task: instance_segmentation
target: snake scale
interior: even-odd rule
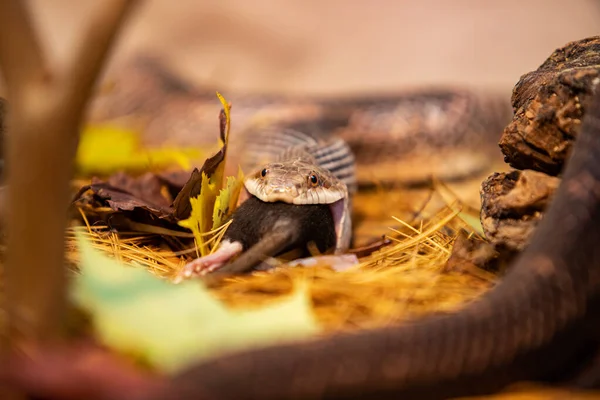
[[[404,186],[420,185],[429,180],[432,175],[445,180],[461,180],[483,171],[489,171],[491,162],[502,162],[502,157],[497,144],[503,129],[513,116],[508,92],[489,92],[465,87],[433,86],[422,88],[406,89],[399,93],[339,97],[293,96],[230,92],[223,93],[232,106],[231,114],[232,124],[228,165],[232,175],[237,173],[238,156],[245,154],[246,146],[254,134],[263,127],[278,127],[311,133],[320,136],[337,136],[348,144],[356,159],[356,178],[359,186],[369,186],[375,182],[398,183]],[[216,121],[220,106],[215,100],[214,91],[187,82],[152,57],[138,57],[129,65],[112,76],[110,90],[95,98],[89,114],[89,122],[112,121],[118,123],[131,119],[136,127],[143,121],[145,143],[151,145],[163,143],[167,137],[169,142],[183,145],[214,144]]]
[[[172,378],[164,391],[152,393],[152,399],[367,399],[375,398],[436,399],[494,392],[513,382],[525,380],[551,380],[560,376],[580,376],[579,384],[596,383],[594,374],[587,375],[566,367],[586,365],[595,356],[597,327],[592,314],[597,304],[600,282],[600,246],[600,111],[600,93],[588,111],[556,197],[526,250],[517,259],[497,286],[455,314],[431,316],[411,323],[356,332],[336,334],[322,338],[246,351],[196,365]],[[491,143],[496,153],[498,136],[506,122],[506,108],[459,90],[438,91],[434,90],[399,97],[323,102],[307,113],[313,116],[301,121],[294,117],[273,126],[324,135],[334,131],[351,149],[356,161],[355,179],[359,186],[366,184],[376,175],[384,181],[401,181],[412,185],[435,173],[446,179],[461,179],[489,165]],[[244,126],[245,116],[257,110],[256,102],[231,99],[234,106],[233,120]],[[431,162],[420,170],[411,169],[410,164],[425,157]],[[280,115],[284,109],[266,101],[258,109],[270,108]],[[327,112],[320,113],[323,103]]]
[[[229,145],[227,165],[229,174],[236,174],[235,168],[240,163],[244,172],[256,175],[266,163],[288,161],[286,157],[298,157],[297,151],[303,152],[303,164],[314,165],[319,171],[299,178],[307,185],[312,185],[306,179],[312,175],[320,177],[307,193],[315,197],[309,200],[297,198],[286,202],[305,205],[328,203],[335,215],[337,253],[347,250],[351,243],[351,224],[352,197],[358,188],[381,184],[386,185],[417,186],[430,183],[432,177],[450,181],[465,181],[491,168],[502,159],[497,143],[504,126],[510,121],[512,110],[506,94],[479,91],[461,87],[431,87],[403,91],[398,94],[324,98],[235,93],[226,96],[233,105],[231,116],[233,127]],[[165,138],[184,144],[190,137],[198,138],[197,132],[212,130],[218,110],[215,106],[214,96],[205,88],[197,88],[181,80],[151,60],[142,59],[129,71],[122,73],[113,86],[117,92],[96,99],[90,121],[120,120],[124,117],[142,115],[147,121],[145,138]],[[241,242],[233,243],[225,238],[222,252],[187,265],[178,279],[182,279],[200,271],[211,272],[245,249]],[[253,195],[267,201],[267,195],[258,196],[259,186],[251,187],[252,181],[247,179],[244,186]],[[272,186],[280,168],[271,169],[271,173],[262,179]],[[317,194],[325,183],[330,186]]]
[[[154,394],[156,399],[369,399],[375,398],[437,399],[493,392],[512,382],[570,376],[579,378],[577,382],[584,385],[595,383],[598,376],[567,368],[592,362],[596,351],[598,323],[595,316],[600,285],[600,190],[600,97],[598,92],[584,120],[570,160],[565,169],[562,182],[546,215],[538,227],[528,247],[517,259],[498,285],[480,298],[455,314],[432,316],[410,323],[371,330],[339,334],[298,343],[273,346],[230,355],[194,366],[172,379],[164,392]]]
[[[276,256],[292,248],[305,249],[311,241],[321,250],[329,251],[326,233],[315,243],[311,234],[319,234],[328,227],[322,224],[317,228],[311,221],[322,216],[305,217],[302,212],[317,212],[316,205],[328,205],[332,214],[336,240],[333,247],[336,254],[346,253],[352,242],[352,199],[359,183],[389,183],[399,181],[397,171],[409,170],[413,172],[404,176],[404,184],[414,183],[418,176],[424,182],[431,175],[446,178],[464,178],[489,166],[493,134],[498,135],[507,119],[507,103],[499,98],[466,90],[430,89],[406,94],[402,96],[321,101],[323,112],[318,118],[263,124],[258,123],[243,130],[240,163],[244,171],[251,171],[244,183],[244,198],[253,197],[259,200],[244,204],[234,213],[232,225],[228,229],[219,248],[213,253],[190,262],[180,272],[176,281],[199,275],[248,271],[267,256]],[[300,208],[264,205],[276,202],[304,206]],[[359,176],[356,171],[367,171],[369,165],[375,168],[370,178],[366,175]],[[256,215],[254,227],[247,215]],[[412,156],[422,158],[417,164]],[[409,163],[402,166],[399,159]],[[299,218],[309,223],[298,223]],[[405,179],[412,174],[413,181]],[[238,260],[230,261],[241,254]],[[434,153],[438,153],[437,164]]]

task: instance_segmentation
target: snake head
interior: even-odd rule
[[[334,218],[337,239],[336,248],[337,252],[345,251],[349,245],[351,235],[348,196],[348,190],[344,182],[339,180],[329,171],[319,167],[301,157],[283,162],[275,162],[267,164],[246,178],[244,184],[246,193],[241,197],[254,196],[265,202],[275,202],[279,201],[297,205],[322,204],[329,204]]]
[[[347,196],[347,189],[345,184],[337,179],[328,171],[305,161],[301,157],[287,162],[275,162],[267,164],[246,178],[245,186],[249,193],[265,202],[273,202],[280,201],[295,205],[316,204],[331,204]]]

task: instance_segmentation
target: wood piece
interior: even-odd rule
[[[483,182],[480,191],[482,202],[481,221],[486,237],[497,247],[517,251],[523,250],[528,243],[531,235],[539,222],[542,218],[543,214],[560,182],[560,179],[532,170],[506,172],[504,173],[494,173]]]
[[[0,353],[17,348],[25,340],[51,340],[61,337],[66,307],[66,276],[64,268],[64,233],[66,226],[66,212],[69,201],[69,185],[82,117],[94,84],[120,26],[137,0],[114,0],[103,2],[86,26],[64,67],[51,71],[42,54],[26,4],[17,0],[0,1],[0,64],[7,90],[7,98],[11,106],[7,116],[12,136],[7,142],[7,227],[8,231],[6,264],[3,273],[5,291],[3,301],[7,317],[7,333],[0,337]],[[15,398],[18,394],[2,392],[0,398]]]
[[[550,57],[536,70],[523,75],[513,90],[512,102],[515,113],[513,120],[505,129],[499,144],[507,162],[513,167],[519,169],[532,169],[555,176],[559,174],[580,128],[581,122],[596,86],[600,80],[600,37],[596,36],[567,44],[554,51]]]

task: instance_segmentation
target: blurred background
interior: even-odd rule
[[[214,83],[223,90],[234,89],[257,91],[305,93],[339,93],[391,91],[398,88],[443,83],[464,84],[510,90],[522,74],[538,67],[554,49],[568,42],[600,33],[600,3],[596,0],[486,0],[422,0],[328,1],[228,0],[146,0],[125,30],[109,66],[113,68],[140,51],[161,56],[172,69],[197,84]],[[29,0],[43,40],[52,53],[52,60],[59,64],[97,4],[97,0]]]

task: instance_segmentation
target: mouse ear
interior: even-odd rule
[[[350,214],[350,205],[348,196],[345,196],[334,203],[330,204],[330,208],[333,218],[335,228],[336,236],[335,254],[345,253],[349,249],[350,245],[352,230]]]

